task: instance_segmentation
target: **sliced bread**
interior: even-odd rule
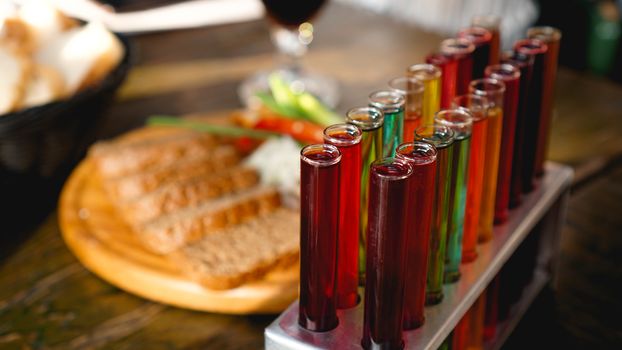
[[[63,79],[59,72],[52,68],[42,65],[34,65],[33,73],[29,81],[26,86],[24,97],[20,104],[24,108],[46,104],[62,97],[64,89],[64,84]]]
[[[281,208],[271,213],[261,215],[253,219],[236,226],[229,227],[206,236],[202,239],[181,249],[169,258],[191,277],[209,289],[221,290],[234,288],[246,283],[262,278],[269,272],[280,266],[291,266],[298,260],[299,250],[299,234],[300,220],[297,212]]]
[[[279,193],[275,188],[259,186],[215,199],[206,201],[201,204],[161,216],[135,229],[142,242],[151,250],[157,253],[164,254],[169,253],[214,231],[230,225],[234,225],[260,214],[272,211],[280,205]]]
[[[31,62],[27,57],[7,48],[0,46],[0,72],[2,72],[2,76],[0,79],[0,115],[13,111],[19,108],[19,104],[24,94],[26,83],[31,72]]]
[[[165,137],[123,144],[115,141],[101,142],[91,147],[89,154],[95,162],[99,172],[104,178],[122,177],[137,173],[170,166],[181,159],[186,157],[196,157],[210,154],[217,144],[216,139],[209,134],[188,132],[181,134],[175,134]]]
[[[137,223],[142,223],[184,208],[194,206],[206,200],[244,190],[256,185],[259,179],[257,174],[253,169],[239,166],[208,174],[204,174],[184,180],[168,182],[154,191],[129,201],[125,202],[121,205],[124,216]]]
[[[169,153],[167,149],[160,150],[161,157],[158,162],[168,164],[122,177],[115,177],[111,179],[104,178],[104,186],[112,199],[122,201],[128,201],[156,190],[160,187],[167,184],[177,184],[182,181],[206,175],[226,169],[239,163],[240,156],[233,146],[219,146],[212,149],[199,149],[189,154],[180,155],[177,162],[174,156],[174,152]],[[138,156],[136,162],[141,161]]]
[[[116,67],[123,57],[124,51],[123,47],[119,40],[101,24],[96,22],[91,22],[84,26],[74,28],[54,36],[42,44],[34,56],[37,62],[53,67],[62,73],[65,83],[65,95],[71,95],[103,79],[110,71]]]
[[[0,14],[0,44],[20,54],[29,55],[34,51],[35,45],[34,39],[31,31],[27,23],[26,23],[18,17],[14,16],[8,16],[2,19],[2,14]],[[4,11],[3,10],[0,4],[0,11]]]
[[[78,22],[64,15],[53,6],[49,1],[35,0],[21,0],[21,5],[19,8],[19,18],[28,25],[30,31],[36,46],[40,47],[61,33],[77,26]]]

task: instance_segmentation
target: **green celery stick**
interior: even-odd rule
[[[150,116],[147,121],[146,124],[150,126],[168,126],[184,128],[225,136],[240,137],[247,137],[257,139],[265,139],[279,136],[279,134],[272,132],[259,130],[255,130],[233,126],[215,124],[186,120],[175,117],[167,116]]]
[[[281,108],[285,108],[293,115],[303,115],[300,110],[296,96],[293,91],[289,88],[288,84],[284,81],[278,73],[273,73],[268,78],[271,91],[275,101],[278,103]]]
[[[317,98],[309,93],[303,93],[298,96],[298,104],[305,114],[309,120],[316,123],[324,126],[328,126],[334,124],[343,122],[343,118],[342,118],[322,104]]]
[[[305,119],[299,115],[297,110],[293,110],[289,107],[278,104],[272,95],[264,92],[259,92],[255,94],[262,102],[267,108],[280,115],[284,117],[289,117],[295,119]]]

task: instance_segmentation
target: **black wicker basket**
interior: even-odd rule
[[[106,78],[96,85],[64,100],[30,108],[6,115],[0,116],[0,219],[0,231],[11,232],[37,223],[56,203],[60,188],[72,169],[85,154],[87,149],[95,140],[96,131],[102,123],[105,109],[111,102],[117,89],[125,79],[132,62],[132,48],[127,38],[119,37],[125,49],[125,54],[121,62]]]

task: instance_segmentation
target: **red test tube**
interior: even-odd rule
[[[363,334],[362,345],[365,349],[402,349],[404,345],[402,334],[404,295],[404,288],[406,277],[406,259],[409,229],[409,196],[405,195],[408,191],[410,183],[409,179],[412,174],[412,168],[407,162],[393,158],[386,158],[373,163],[370,170],[367,244],[366,249],[366,277]]]
[[[517,41],[514,45],[514,51],[520,54],[531,56],[533,57],[532,77],[529,86],[529,92],[527,98],[527,106],[524,133],[522,172],[521,180],[523,181],[522,188],[523,193],[531,192],[535,186],[534,180],[536,175],[537,150],[539,137],[542,102],[544,83],[544,75],[545,59],[548,47],[545,43],[537,39],[525,39]]]
[[[404,329],[414,329],[424,324],[424,311],[430,237],[432,218],[432,209],[434,202],[434,192],[436,176],[436,162],[437,152],[434,146],[428,143],[416,141],[411,143],[405,143],[397,147],[396,158],[407,161],[413,169],[408,192],[412,200],[410,204],[409,223],[411,228],[409,234],[406,263],[406,272],[404,304]]]
[[[542,176],[544,173],[544,163],[547,154],[553,110],[553,99],[557,69],[560,42],[562,34],[560,30],[553,27],[544,26],[542,27],[533,27],[528,29],[527,34],[529,38],[533,38],[541,40],[546,43],[548,49],[545,57],[545,61],[543,77],[543,91],[541,111],[540,130],[539,134],[536,158],[536,176]]]
[[[520,73],[519,69],[512,65],[506,64],[500,64],[486,67],[486,77],[498,80],[504,83],[506,88],[504,96],[503,110],[503,122],[497,182],[495,202],[495,211],[494,220],[495,224],[501,224],[508,220],[509,212],[509,202],[512,171],[512,161],[515,142],[516,124],[516,120],[518,108],[520,85]]]
[[[445,109],[450,107],[452,99],[456,94],[456,90],[458,66],[458,62],[454,57],[440,53],[434,53],[427,56],[425,60],[427,64],[432,64],[438,67],[442,71],[441,80],[441,109]],[[413,133],[414,135],[414,128]]]
[[[308,330],[320,332],[331,330],[337,326],[336,302],[335,293],[336,288],[337,238],[339,206],[340,163],[341,155],[336,146],[323,144],[313,144],[303,148],[301,152],[301,195],[300,280],[299,325]]]
[[[498,317],[500,277],[498,273],[487,287],[486,292],[486,300],[484,320],[484,324],[483,337],[484,341],[489,341],[495,338],[497,330]]]
[[[441,41],[440,51],[442,54],[450,56],[457,61],[456,86],[456,95],[461,95],[467,93],[469,88],[469,84],[473,78],[472,74],[473,68],[473,53],[476,47],[469,40],[461,38],[456,39],[452,38]]]
[[[492,35],[489,62],[491,65],[499,63],[500,47],[501,47],[500,42],[500,26],[501,22],[500,17],[495,15],[489,14],[487,15],[482,15],[476,16],[472,18],[471,25],[475,27],[482,27],[490,31]]]
[[[325,128],[324,133],[324,141],[337,147],[341,153],[340,172],[340,184],[339,225],[338,232],[336,298],[337,302],[337,308],[344,309],[356,306],[358,302],[358,276],[359,224],[360,183],[362,163],[361,152],[361,141],[362,131],[357,126],[350,124],[336,124]]]
[[[485,67],[489,65],[490,59],[491,44],[492,38],[492,33],[488,30],[482,27],[469,27],[459,31],[458,37],[466,39],[473,43],[475,47],[473,54],[473,62],[472,79],[478,79],[484,76]]]
[[[488,101],[485,97],[473,94],[468,94],[455,97],[453,103],[453,108],[463,108],[469,111],[473,119],[473,123],[469,159],[467,182],[467,193],[464,229],[462,241],[462,262],[471,262],[475,260],[477,256],[478,231],[483,188],[488,122],[487,115],[488,105]]]
[[[516,130],[514,142],[515,145],[523,145],[524,141],[525,127],[527,115],[527,98],[532,74],[533,62],[533,57],[511,51],[503,54],[501,62],[507,64],[512,64],[520,70],[520,87],[518,108],[516,120]],[[510,201],[509,205],[512,209],[521,203],[522,185],[523,147],[515,147],[514,148],[512,163],[512,171],[510,191]]]

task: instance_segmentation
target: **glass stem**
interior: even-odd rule
[[[307,47],[313,37],[312,31],[306,31],[299,27],[290,28],[274,25],[271,29],[271,37],[279,52],[285,59],[284,66],[285,69],[293,72],[299,72],[301,68],[300,60],[307,51]]]

